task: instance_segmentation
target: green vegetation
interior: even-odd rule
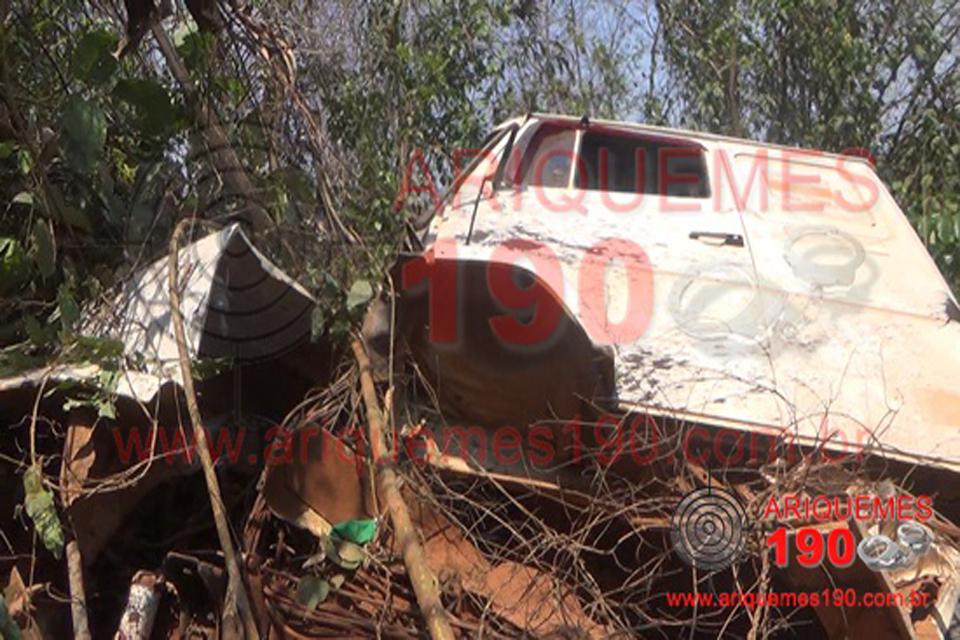
[[[416,151],[436,180],[445,185],[453,174],[454,149],[477,147],[493,121],[534,108],[660,122],[830,150],[867,147],[952,284],[960,283],[960,88],[957,3],[793,0],[692,3],[661,0],[652,5],[613,2],[587,6],[576,1],[460,0],[453,2],[215,2],[173,3],[173,13],[160,21],[173,50],[163,51],[150,27],[162,11],[151,2],[127,0],[129,18],[113,3],[0,0],[0,369],[8,371],[52,357],[89,359],[92,346],[78,335],[79,310],[163,252],[177,220],[190,215],[221,223],[236,215],[248,219],[273,257],[329,304],[315,322],[320,332],[354,321],[379,273],[404,239],[404,222],[431,205],[424,194],[395,207],[406,167]]]
[[[670,112],[683,125],[781,143],[834,151],[863,147],[876,159],[878,171],[891,188],[955,290],[960,282],[960,56],[960,3],[931,1],[887,2],[800,0],[701,2],[694,3],[660,0],[657,5],[666,44],[663,55],[680,90]]]

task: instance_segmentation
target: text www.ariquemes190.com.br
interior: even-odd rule
[[[665,593],[667,604],[672,607],[722,608],[740,606],[751,608],[768,606],[781,607],[825,606],[830,607],[878,607],[901,606],[920,607],[930,604],[932,594],[922,591],[912,590],[908,592],[861,592],[852,588],[827,588],[821,591],[803,592],[775,592],[692,592],[686,591]]]

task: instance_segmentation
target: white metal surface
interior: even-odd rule
[[[651,195],[632,207],[609,206],[630,194],[532,187],[504,189],[481,196],[469,245],[467,234],[481,176],[491,175],[490,166],[482,161],[454,199],[434,218],[426,239],[439,255],[470,261],[503,260],[493,251],[510,240],[524,239],[544,244],[562,265],[563,281],[549,283],[570,313],[580,320],[597,344],[611,340],[582,319],[595,312],[579,301],[578,284],[584,255],[604,239],[626,239],[641,247],[650,260],[654,301],[646,329],[638,339],[615,344],[617,400],[622,406],[753,431],[794,434],[805,442],[825,441],[829,450],[881,450],[900,459],[915,459],[960,469],[960,324],[946,313],[956,303],[944,279],[895,201],[866,161],[724,138],[616,123],[604,125],[668,136],[701,144],[708,159],[711,198],[667,198]],[[604,282],[607,319],[616,324],[628,307],[629,259],[616,251]],[[742,194],[759,153],[769,161],[763,189],[756,187],[738,202],[729,174]],[[692,231],[741,235],[742,248],[691,238]],[[549,115],[522,121],[518,139]],[[674,210],[692,202],[697,211]],[[490,162],[508,143],[504,137]],[[725,157],[730,174],[719,163]]]
[[[308,292],[274,265],[254,247],[238,225],[232,225],[179,249],[182,308],[190,358],[225,358],[235,363],[276,357],[308,339],[311,331],[311,315],[315,302]],[[167,258],[163,257],[136,274],[126,283],[112,306],[100,309],[85,320],[82,331],[87,335],[113,338],[123,343],[125,355],[137,365],[121,374],[116,391],[119,395],[145,401],[153,397],[166,381],[181,382],[177,348],[170,317]],[[57,366],[29,372],[0,382],[0,391],[41,384],[45,378],[52,383],[63,381],[95,381],[101,368],[93,364]]]

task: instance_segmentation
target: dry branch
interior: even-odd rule
[[[245,209],[239,217],[255,232],[262,233],[272,229],[276,226],[273,220],[264,208],[257,201],[255,187],[230,143],[216,115],[198,94],[179,55],[160,24],[156,22],[152,27],[152,32],[167,63],[174,77],[187,94],[194,107],[194,120],[210,153],[211,162],[230,193],[242,199],[245,204]]]
[[[171,309],[171,318],[177,343],[182,382],[197,452],[201,463],[219,539],[228,575],[228,584],[223,606],[223,621],[225,629],[234,630],[235,636],[244,635],[248,640],[260,637],[252,614],[243,584],[240,563],[232,541],[231,534],[214,466],[208,446],[192,378],[190,358],[187,349],[178,280],[179,261],[178,250],[180,240],[191,219],[184,219],[179,222],[170,240],[168,264],[169,293]]]
[[[74,633],[74,637],[78,640],[90,640],[91,636],[88,623],[86,607],[86,599],[82,573],[82,561],[77,540],[70,540],[66,546],[66,557],[68,565],[68,574],[70,593],[71,611]]]
[[[390,464],[383,432],[383,420],[370,369],[370,363],[360,339],[353,339],[352,348],[359,366],[362,395],[366,409],[371,450],[380,494],[389,514],[399,548],[429,633],[434,640],[453,640],[454,636],[445,610],[440,600],[437,580],[427,563],[418,532],[413,524],[407,507],[400,492],[397,474]]]

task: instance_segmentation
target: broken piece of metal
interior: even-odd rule
[[[148,571],[138,571],[132,578],[127,602],[114,640],[149,640],[160,603],[162,594],[159,588],[162,578],[156,574]]]
[[[190,358],[224,358],[236,364],[273,358],[308,340],[311,334],[311,315],[315,302],[312,296],[256,249],[237,223],[181,247],[178,258],[181,281],[178,286],[185,329],[185,340]],[[176,341],[170,321],[170,297],[168,289],[168,261],[164,257],[133,276],[125,285],[114,305],[101,309],[85,321],[85,334],[115,338],[124,344],[124,354],[142,360],[142,372],[155,376],[159,383],[171,379],[181,384]],[[147,401],[153,393],[144,398],[143,390],[136,397]]]
[[[333,525],[346,521],[370,517],[374,512],[366,478],[366,461],[344,442],[317,424],[306,424],[293,431],[281,434],[268,462],[262,489],[268,508],[278,517],[310,531],[318,537],[329,535]]]

